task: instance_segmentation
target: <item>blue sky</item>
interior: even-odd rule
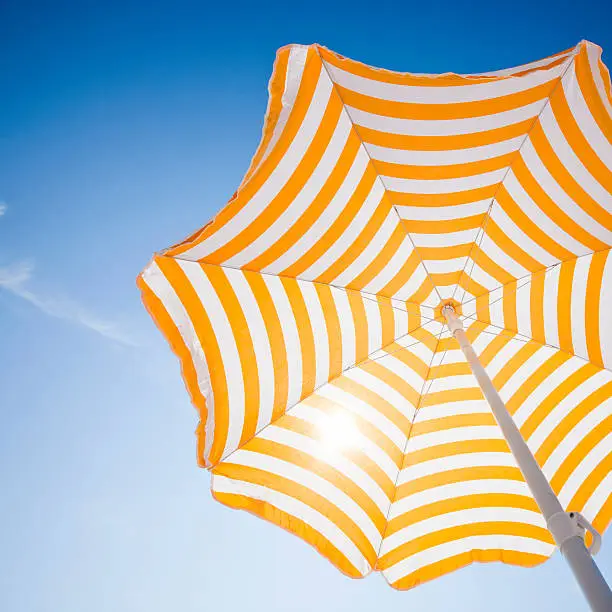
[[[234,192],[258,143],[267,99],[266,88],[276,49],[283,44],[319,42],[343,54],[374,65],[420,72],[472,72],[504,68],[564,50],[586,37],[604,47],[604,59],[612,65],[612,8],[609,2],[518,2],[497,7],[491,2],[436,2],[270,3],[155,1],[2,1],[0,9],[0,351],[0,608],[9,612],[158,612],[259,611],[472,610],[518,610],[579,610],[586,609],[569,571],[558,555],[538,569],[523,570],[497,564],[473,566],[408,592],[394,592],[376,574],[363,581],[348,580],[301,541],[253,516],[224,508],[210,499],[208,474],[195,466],[195,417],[180,379],[178,365],[140,303],[134,280],[153,252],[175,242],[203,224]],[[612,581],[612,543],[597,557],[602,570]]]

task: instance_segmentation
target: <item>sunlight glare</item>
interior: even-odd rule
[[[360,447],[360,443],[362,436],[354,421],[349,414],[341,412],[336,412],[326,417],[319,425],[320,433],[320,441],[324,450],[328,452],[341,452],[348,449]]]

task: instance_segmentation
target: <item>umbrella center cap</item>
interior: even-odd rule
[[[461,304],[457,301],[451,298],[442,300],[435,309],[435,315],[436,319],[441,318],[439,319],[445,320],[444,309],[449,306],[458,316],[462,314]]]

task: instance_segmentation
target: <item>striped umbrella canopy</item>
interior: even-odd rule
[[[201,418],[197,431],[197,461],[212,472],[212,494],[218,502],[254,513],[303,538],[351,578],[380,570],[393,587],[404,590],[478,560],[534,567],[555,551],[555,540],[498,423],[441,309],[448,304],[483,366],[564,509],[580,512],[601,533],[612,519],[612,229],[612,94],[600,47],[584,41],[568,51],[517,68],[473,75],[401,73],[370,67],[318,46],[293,45],[279,49],[269,87],[270,98],[261,142],[242,184],[227,204],[208,224],[184,241],[156,255],[138,279],[144,303],[179,358],[185,383]]]

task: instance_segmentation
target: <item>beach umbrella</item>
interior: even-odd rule
[[[212,494],[220,503],[252,512],[303,538],[349,576],[360,577],[379,569],[394,588],[406,589],[476,561],[532,566],[546,560],[559,546],[594,611],[612,610],[611,593],[591,557],[612,517],[612,241],[612,91],[599,46],[583,41],[570,50],[516,68],[474,75],[401,73],[369,67],[318,46],[293,45],[279,49],[269,87],[270,96],[261,143],[238,190],[223,209],[198,232],[155,256],[138,279],[144,303],[179,358],[185,383],[201,418],[197,431],[197,461],[212,472]]]

